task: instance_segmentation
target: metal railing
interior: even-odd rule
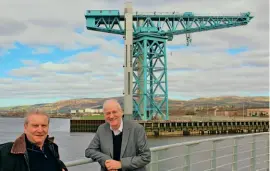
[[[265,133],[257,133],[233,136],[227,136],[216,138],[206,139],[173,144],[155,147],[150,148],[151,152],[151,161],[147,168],[148,171],[217,171],[223,169],[222,171],[228,170],[235,171],[269,171],[269,132]],[[75,161],[65,162],[66,166],[69,167],[92,163],[94,162],[90,159],[81,159]]]

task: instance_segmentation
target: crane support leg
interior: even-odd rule
[[[166,43],[167,39],[165,37],[153,35],[136,35],[133,40],[133,51],[134,49],[133,58],[133,64],[134,86],[133,90],[134,110],[134,118],[144,120],[150,120],[158,117],[164,120],[169,120],[168,109],[168,95],[167,72],[167,64],[166,47]]]

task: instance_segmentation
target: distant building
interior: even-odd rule
[[[83,114],[102,114],[103,113],[103,109],[101,108],[87,108],[83,109],[79,109],[75,110],[76,109],[71,109],[70,112],[72,114],[78,114],[76,113]]]
[[[224,116],[235,116],[239,113],[235,110],[228,110],[224,111]]]
[[[230,117],[235,116],[239,113],[235,110],[215,110],[214,112],[214,116],[225,116]]]
[[[84,113],[85,112],[84,109],[80,109],[79,108],[78,113]]]
[[[247,116],[269,116],[269,110],[270,112],[269,108],[249,108],[251,109],[247,109]]]
[[[85,111],[85,113],[94,113],[95,111],[95,109],[90,108],[86,108]]]
[[[77,110],[70,110],[70,114],[76,114],[77,112]]]

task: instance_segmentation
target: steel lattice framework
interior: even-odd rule
[[[157,116],[161,117],[165,120],[169,120],[168,101],[167,61],[166,50],[166,42],[173,40],[173,36],[184,34],[186,35],[187,45],[191,44],[191,38],[190,33],[199,32],[247,25],[253,17],[249,13],[242,13],[237,16],[201,16],[188,12],[182,14],[172,13],[150,13],[146,14],[134,13],[129,8],[125,8],[125,15],[120,15],[119,10],[87,10],[85,14],[86,22],[86,28],[90,30],[115,34],[123,35],[125,40],[131,36],[132,43],[125,45],[125,62],[124,67],[126,68],[125,73],[125,93],[124,110],[125,114],[132,115],[134,119],[150,120]],[[131,28],[132,34],[130,35],[127,33]],[[130,29],[126,29],[128,24],[130,24]],[[132,73],[127,69],[132,67]]]
[[[143,35],[141,36],[137,36],[134,38],[134,42],[133,46],[134,50],[133,55],[133,74],[135,81],[133,92],[134,106],[135,116],[140,118],[144,120],[150,120],[153,118],[153,114],[159,113],[166,120],[168,119],[168,115],[165,114],[168,113],[168,102],[167,70],[166,66],[167,62],[166,53],[166,40],[164,37],[156,36],[147,36]]]

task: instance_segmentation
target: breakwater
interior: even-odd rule
[[[175,120],[177,121],[170,120],[172,121],[135,121],[144,126],[147,136],[176,136],[193,135],[216,134],[243,133],[264,132],[269,132],[269,121],[228,121],[183,121]],[[104,123],[104,120],[82,120],[70,119],[70,132],[96,132],[98,126]]]

